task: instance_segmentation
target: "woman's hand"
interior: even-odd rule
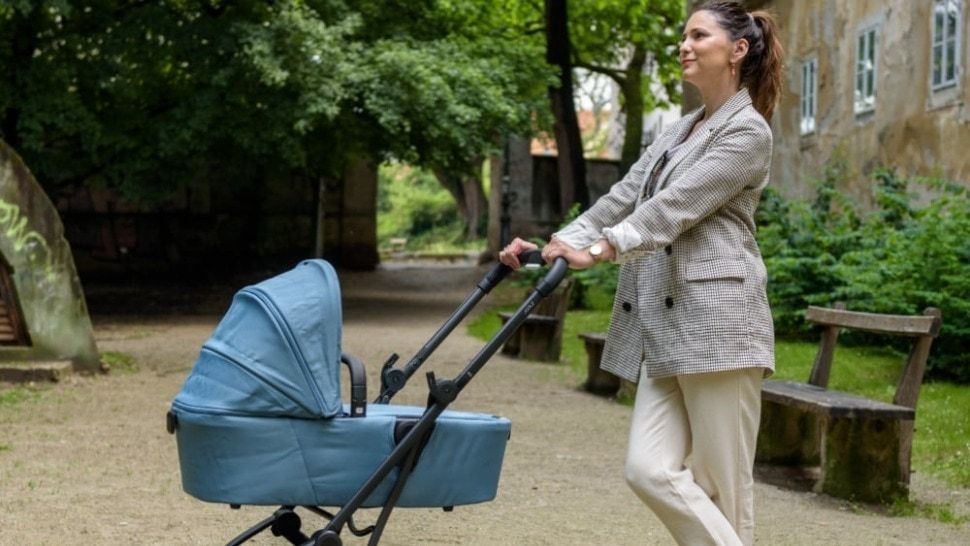
[[[543,248],[542,254],[545,261],[550,264],[558,257],[562,257],[567,260],[571,269],[580,270],[586,269],[596,264],[598,260],[592,255],[588,249],[575,249],[554,237],[552,241]],[[611,260],[615,257],[616,251],[609,242],[604,238],[596,242],[602,249],[601,258],[605,260]]]
[[[554,237],[542,250],[543,259],[550,265],[558,257],[564,258],[569,264],[570,268],[579,270],[591,267],[595,262],[590,254],[584,249],[576,249]]]
[[[518,257],[522,252],[538,249],[537,245],[521,239],[517,237],[502,250],[499,254],[499,261],[517,271],[521,266]]]

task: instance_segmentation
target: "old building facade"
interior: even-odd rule
[[[967,0],[813,0],[770,2],[779,16],[788,53],[786,93],[774,125],[779,141],[775,155],[774,178],[787,193],[803,194],[810,189],[806,182],[820,173],[822,164],[837,155],[844,158],[849,168],[847,189],[858,197],[866,198],[869,171],[882,166],[896,167],[902,174],[944,177],[967,185],[970,180],[970,114],[966,107],[969,79],[964,63],[970,58],[966,29],[968,20]]]
[[[942,177],[970,188],[970,113],[967,109],[970,51],[967,28],[970,23],[970,0],[766,0],[746,2],[749,9],[769,9],[777,18],[786,55],[783,97],[771,123],[776,137],[771,182],[786,195],[804,197],[814,194],[814,181],[819,178],[826,163],[840,157],[847,168],[841,188],[864,203],[871,197],[871,172],[878,167],[894,167],[901,175]],[[688,9],[699,3],[688,1]]]

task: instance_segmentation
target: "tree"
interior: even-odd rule
[[[678,27],[683,20],[684,4],[681,0],[590,0],[576,3],[569,15],[573,42],[573,61],[576,66],[611,77],[619,86],[626,120],[620,171],[625,172],[640,156],[644,113],[657,108],[666,107],[679,99],[680,74],[677,48],[680,37]],[[654,91],[658,85],[664,89],[664,96],[657,96]]]
[[[262,178],[268,170],[291,169],[311,177],[338,176],[349,157],[399,158],[446,173],[451,180],[474,176],[473,162],[495,148],[498,136],[511,131],[529,133],[545,73],[529,40],[510,41],[511,32],[497,32],[498,6],[463,0],[282,0],[278,2],[195,0],[152,2],[130,0],[26,0],[0,5],[0,63],[6,75],[0,82],[0,128],[3,138],[20,150],[49,190],[98,182],[119,188],[130,199],[156,199],[193,180],[237,185]]]
[[[567,0],[545,0],[546,37],[547,45],[546,61],[559,69],[559,83],[549,87],[550,102],[555,120],[554,131],[557,149],[557,165],[560,190],[560,210],[565,212],[575,203],[579,203],[582,210],[589,206],[584,154],[573,95],[574,91],[572,49],[570,37]]]

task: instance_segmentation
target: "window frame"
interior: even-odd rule
[[[799,125],[800,135],[807,136],[815,133],[817,129],[818,61],[817,56],[812,56],[803,60],[801,64],[801,84]]]
[[[853,110],[856,115],[864,115],[875,111],[878,83],[879,41],[879,23],[870,23],[859,28],[856,34],[856,57],[853,82]],[[865,66],[866,62],[870,62],[872,66]],[[866,93],[868,84],[868,95]]]
[[[930,16],[931,30],[929,76],[931,91],[938,91],[959,85],[961,73],[961,40],[963,29],[962,17],[963,13],[961,0],[934,0]],[[952,5],[956,8],[957,12],[952,28],[947,23],[948,19],[945,13],[947,5]],[[942,24],[942,35],[938,34],[937,18],[942,15],[943,19]],[[938,71],[936,66],[937,53],[939,47],[940,63]],[[952,76],[947,79],[947,68],[952,68]],[[941,7],[945,10],[941,14],[940,10]],[[947,45],[951,46],[949,51]]]

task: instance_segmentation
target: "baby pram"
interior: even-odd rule
[[[501,263],[489,272],[454,313],[404,367],[395,368],[396,354],[383,365],[380,396],[368,406],[363,363],[340,351],[341,303],[336,273],[322,260],[307,260],[289,272],[241,290],[203,349],[194,367],[168,413],[167,429],[176,435],[184,491],[200,500],[238,507],[243,504],[281,506],[273,514],[231,540],[228,545],[240,545],[267,529],[298,546],[339,546],[345,525],[355,536],[370,536],[368,544],[378,544],[393,507],[451,507],[493,500],[511,424],[506,418],[445,410],[542,298],[552,291],[566,274],[567,264],[560,257],[509,320],[454,379],[440,379],[428,372],[428,403],[425,408],[389,405],[390,400],[471,309],[511,271]],[[297,506],[330,520],[325,526],[310,535],[304,534]],[[382,507],[375,524],[360,530],[353,521],[354,512],[363,507]],[[349,366],[351,404],[340,402],[340,363]],[[542,263],[537,251],[522,255],[523,263]],[[322,507],[338,507],[332,513]]]

